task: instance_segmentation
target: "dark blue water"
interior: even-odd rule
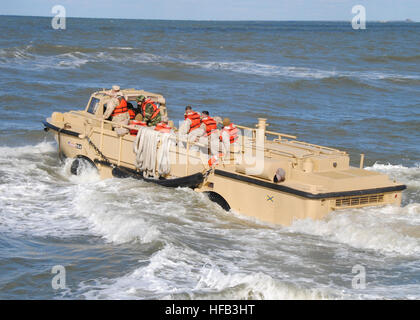
[[[369,23],[366,30],[354,31],[348,22],[210,22],[80,19],[67,19],[67,30],[52,30],[50,18],[11,17],[2,16],[0,20],[0,138],[0,299],[55,298],[233,298],[419,298],[420,266],[420,23]],[[257,117],[267,117],[271,130],[297,135],[301,140],[343,149],[350,153],[353,165],[358,165],[359,153],[365,153],[368,169],[385,172],[407,185],[401,209],[392,207],[349,210],[332,214],[322,221],[300,221],[287,228],[261,224],[224,211],[200,195],[188,190],[168,190],[137,181],[112,179],[101,181],[94,171],[75,178],[69,174],[69,163],[60,164],[52,137],[43,133],[41,121],[55,112],[84,108],[91,92],[101,88],[110,88],[113,84],[161,93],[166,97],[170,118],[180,120],[186,105],[231,119],[238,124],[254,126]],[[60,264],[66,268],[66,290],[53,290],[51,268]],[[353,265],[363,265],[367,271],[366,290],[351,287]]]

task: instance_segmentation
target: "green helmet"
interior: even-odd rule
[[[147,98],[143,95],[141,95],[137,97],[136,100],[137,102],[141,102],[145,100]]]

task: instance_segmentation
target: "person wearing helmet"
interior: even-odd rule
[[[136,99],[138,105],[144,121],[146,122],[148,126],[156,126],[160,121],[161,123],[161,116],[159,107],[149,98],[147,98],[143,95],[139,95]]]

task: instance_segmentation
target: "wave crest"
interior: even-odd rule
[[[420,76],[413,74],[398,74],[373,71],[363,71],[325,70],[301,66],[286,66],[260,63],[253,61],[206,61],[194,60],[184,55],[161,55],[143,51],[139,48],[125,47],[97,48],[86,48],[45,45],[51,52],[46,52],[44,47],[41,48],[30,46],[0,49],[0,64],[7,67],[47,69],[77,69],[89,63],[105,63],[110,62],[122,64],[155,64],[177,68],[181,65],[191,68],[198,68],[215,71],[223,71],[269,77],[278,77],[294,79],[305,79],[312,80],[346,78],[366,82],[374,80],[389,80],[393,81],[420,80]]]

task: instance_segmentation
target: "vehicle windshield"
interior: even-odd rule
[[[87,111],[88,113],[95,114],[99,105],[99,99],[95,98],[92,98]]]

